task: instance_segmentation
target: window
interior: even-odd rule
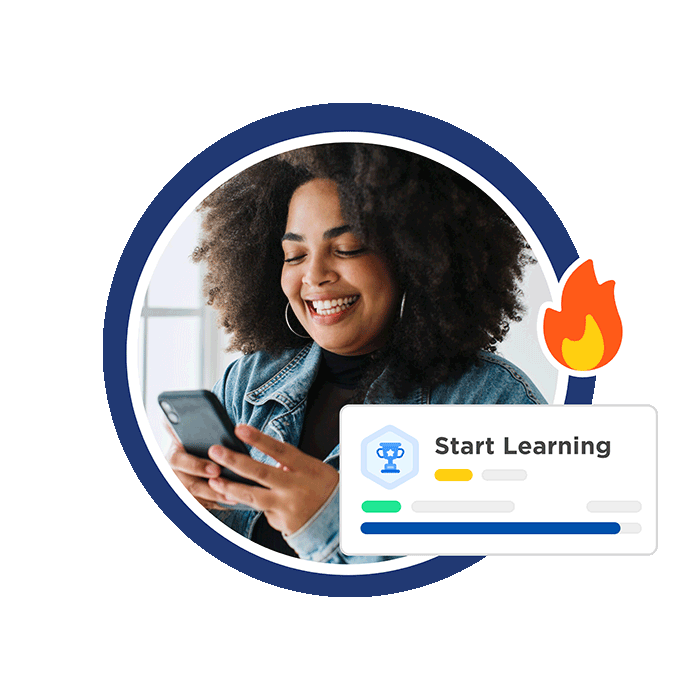
[[[205,305],[201,291],[204,266],[194,264],[189,258],[198,241],[200,218],[196,212],[189,216],[173,237],[160,259],[150,282],[141,314],[139,345],[139,372],[142,396],[150,424],[161,447],[166,450],[170,440],[157,399],[158,394],[166,390],[212,388],[234,356],[223,353],[226,340],[223,333],[217,328],[215,311]]]

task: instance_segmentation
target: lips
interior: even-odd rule
[[[337,322],[343,318],[353,309],[361,295],[348,295],[346,296],[340,296],[336,298],[319,300],[305,300],[306,305],[313,321],[324,324],[324,325]]]
[[[351,295],[347,296],[323,300],[306,300],[307,305],[313,314],[324,316],[335,315],[347,310],[359,299],[359,295]]]

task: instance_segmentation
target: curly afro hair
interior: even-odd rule
[[[295,189],[313,178],[329,178],[337,183],[343,216],[364,244],[382,254],[395,274],[401,291],[406,293],[402,320],[394,325],[388,345],[376,353],[366,382],[389,365],[388,377],[400,397],[415,380],[429,387],[461,373],[478,361],[478,350],[493,350],[522,312],[519,284],[524,266],[532,261],[526,241],[502,209],[470,181],[441,164],[417,154],[387,146],[353,143],[336,143],[303,148],[268,159],[240,173],[209,195],[198,208],[203,214],[203,238],[191,257],[208,265],[203,288],[209,303],[218,310],[222,327],[233,336],[228,350],[276,352],[308,343],[291,333],[285,322],[286,299],[280,285],[283,258],[281,240],[285,230],[289,201]]]

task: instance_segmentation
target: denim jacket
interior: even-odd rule
[[[299,350],[289,350],[275,356],[262,352],[241,357],[230,365],[213,390],[224,406],[234,424],[249,424],[276,439],[297,446],[300,439],[306,411],[306,397],[318,372],[321,360],[321,348],[314,343]],[[429,389],[418,385],[406,396],[399,399],[394,396],[383,373],[370,387],[365,403],[382,404],[532,404],[547,403],[525,374],[505,359],[488,353],[480,353],[481,362],[456,380]],[[309,521],[294,533],[284,538],[302,559],[332,563],[361,563],[381,561],[394,557],[349,556],[342,553],[339,547],[339,490],[337,486],[325,503]],[[246,506],[234,506],[221,511],[212,511],[219,519],[238,533],[251,539],[254,525],[263,514]],[[275,464],[275,460],[251,447],[250,457],[264,463]],[[323,460],[339,470],[339,445]]]

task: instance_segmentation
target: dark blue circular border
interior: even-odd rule
[[[136,419],[128,386],[126,346],[127,331],[132,302],[142,270],[154,245],[171,219],[188,199],[221,171],[239,160],[268,146],[297,137],[332,132],[363,132],[395,136],[426,145],[461,161],[493,184],[523,215],[543,246],[559,279],[579,255],[559,218],[539,191],[514,165],[496,151],[475,137],[443,121],[406,109],[370,104],[329,104],[301,108],[268,117],[237,130],[209,147],[185,166],[158,194],[139,221],[124,250],[115,273],[105,314],[103,359],[106,391],[115,427],[124,450],[142,484],[167,516],[193,541],[226,564],[259,580],[291,590],[325,596],[374,596],[410,590],[444,579],[480,561],[483,557],[439,556],[422,563],[394,571],[369,574],[325,574],[302,571],[269,561],[237,546],[209,527],[186,506],[162,475],[144,441]],[[591,403],[596,378],[570,378],[565,403]]]

